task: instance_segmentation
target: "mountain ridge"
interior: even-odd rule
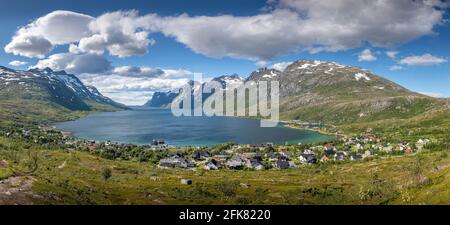
[[[47,113],[52,112],[54,115],[48,117],[61,117],[58,113],[62,114],[77,111],[109,110],[126,109],[126,106],[115,102],[107,97],[103,96],[96,88],[85,86],[74,74],[68,74],[64,71],[54,71],[48,68],[41,69],[19,70],[15,70],[4,66],[0,66],[0,100],[2,105],[8,105],[2,109],[7,110],[9,115],[16,113],[22,113],[27,110],[33,112],[33,116],[38,116],[45,119]]]
[[[337,124],[348,123],[386,118],[403,118],[419,114],[431,109],[436,106],[443,105],[441,100],[411,91],[391,81],[359,67],[345,65],[333,62],[300,59],[290,64],[282,71],[269,68],[261,68],[251,73],[246,79],[235,75],[222,76],[213,78],[224,84],[224,80],[233,80],[233,84],[239,81],[278,81],[280,85],[280,115],[282,119],[310,121],[324,121]],[[164,102],[164,106],[170,105],[170,102]]]

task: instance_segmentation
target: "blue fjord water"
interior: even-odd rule
[[[108,140],[121,143],[148,144],[154,139],[164,138],[168,144],[179,146],[197,145],[209,145],[228,142],[233,142],[243,144],[253,144],[271,142],[278,144],[303,142],[302,143],[331,140],[330,136],[325,135],[309,131],[293,129],[281,126],[266,128],[260,127],[260,121],[253,119],[230,117],[174,117],[169,109],[153,108],[135,108],[131,110],[113,112],[109,112],[92,114],[74,121],[63,122],[55,124],[56,127],[63,130],[70,131],[77,137],[102,141]]]

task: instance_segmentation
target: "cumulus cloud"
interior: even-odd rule
[[[370,49],[366,49],[361,52],[360,53],[358,56],[358,61],[373,61],[377,59],[372,53]]]
[[[141,105],[145,103],[155,91],[167,91],[171,90],[173,91],[178,89],[187,83],[191,79],[185,78],[173,79],[169,78],[153,77],[137,77],[123,76],[115,74],[84,74],[78,77],[86,84],[96,86],[99,91],[114,100],[129,105]]]
[[[33,35],[29,34],[16,35],[18,36],[13,37],[12,41],[4,47],[5,52],[13,54],[27,57],[31,58],[35,57],[40,58],[44,58],[46,53],[52,49],[52,44],[46,39],[40,36]]]
[[[56,11],[42,17],[20,29],[5,50],[10,53],[32,57],[41,57],[49,51],[53,45],[76,43],[69,48],[72,53],[102,54],[106,49],[111,55],[122,57],[145,54],[155,41],[148,36],[154,32],[160,32],[184,44],[195,52],[212,57],[229,57],[259,61],[269,61],[280,55],[295,51],[307,50],[313,53],[323,51],[338,51],[358,47],[365,43],[378,47],[388,47],[404,43],[424,35],[433,34],[434,25],[442,23],[443,15],[448,5],[437,1],[422,0],[418,1],[402,0],[391,1],[387,0],[374,1],[370,0],[355,1],[351,0],[336,0],[332,3],[309,0],[270,0],[265,10],[256,15],[248,16],[221,15],[215,16],[192,16],[185,14],[174,16],[159,16],[155,14],[140,16],[137,11],[119,11],[106,13],[96,18],[74,12]]]
[[[180,69],[162,69],[163,73],[161,76],[163,78],[178,78],[192,75],[201,74],[199,73],[193,72],[188,70]]]
[[[266,9],[255,15],[247,16],[222,15],[212,16],[193,16],[185,14],[170,16],[160,16],[155,14],[139,15],[136,10],[109,12],[94,18],[88,15],[66,11],[55,11],[43,16],[20,28],[4,48],[7,53],[29,57],[41,58],[35,66],[39,68],[49,67],[56,70],[65,70],[70,73],[81,74],[95,74],[97,78],[88,78],[96,85],[105,85],[98,90],[119,93],[120,90],[128,92],[151,92],[157,88],[170,89],[182,82],[185,76],[192,72],[185,70],[167,70],[155,68],[137,67],[112,68],[110,62],[105,58],[104,54],[122,57],[147,54],[149,47],[156,42],[149,36],[157,32],[172,38],[188,47],[194,52],[215,58],[228,57],[251,60],[261,63],[269,62],[280,55],[298,51],[308,51],[312,53],[323,51],[339,51],[368,45],[374,47],[392,47],[426,35],[434,34],[433,28],[442,22],[443,15],[448,6],[439,1],[421,0],[416,1],[406,0],[380,0],[376,1],[368,0],[355,1],[351,0],[319,1],[308,0],[269,0]],[[399,65],[426,65],[444,63],[446,59],[420,56],[426,60],[408,57],[399,61]],[[59,53],[45,57],[57,45],[69,45],[67,53]],[[362,56],[361,60],[372,60],[376,58],[369,49]],[[284,69],[287,64],[277,63],[272,68]]]
[[[36,65],[32,67],[42,69],[47,67],[56,70],[64,70],[69,73],[78,74],[88,73],[92,74],[105,72],[111,69],[111,65],[109,61],[101,55],[89,54],[84,54],[62,53],[57,53],[59,54],[54,54],[45,59],[39,60]]]
[[[126,66],[121,66],[123,67],[117,67],[113,69],[112,73],[120,76],[137,77],[156,77],[162,75],[164,72],[160,69],[148,67],[127,66]]]
[[[293,63],[294,62],[278,62],[280,63],[276,63],[271,66],[271,68],[275,69],[279,71],[284,71],[289,65]]]
[[[78,50],[85,52],[102,54],[106,48],[112,56],[125,57],[135,55],[142,55],[146,53],[149,45],[153,45],[156,41],[148,38],[150,28],[147,24],[151,24],[151,15],[139,17],[137,11],[134,10],[130,11],[118,11],[104,14],[92,21],[89,26],[94,35],[82,38],[79,43]]]
[[[438,56],[434,56],[430,54],[427,53],[427,54],[411,56],[407,57],[404,58],[399,61],[399,64],[403,65],[418,66],[428,66],[441,64],[446,62],[448,61],[444,58]]]
[[[386,51],[386,54],[389,58],[394,59],[395,59],[398,53],[397,51]]]
[[[157,77],[162,78],[179,78],[197,74],[197,73],[182,69],[166,69],[154,68],[145,66],[141,67],[133,66],[123,66],[121,67],[115,67],[110,73],[114,75],[122,76],[127,77],[142,77],[153,78]]]
[[[91,34],[88,24],[92,21],[93,17],[83,14],[67,11],[58,10],[39,18],[27,25],[19,29],[9,44],[6,45],[4,49],[8,53],[29,57],[36,57],[43,58],[45,54],[51,50],[53,46],[67,44],[78,41],[78,40]]]
[[[28,63],[23,61],[14,60],[14,61],[9,62],[9,65],[17,67],[20,66],[25,65]]]
[[[160,18],[156,27],[167,36],[174,37],[177,41],[186,45],[194,51],[212,57],[221,57],[225,56],[255,60],[265,60],[272,59],[278,55],[298,50],[308,50],[312,52],[327,51],[335,51],[358,47],[365,42],[377,47],[388,47],[407,42],[423,35],[433,34],[433,27],[441,22],[445,10],[435,7],[439,1],[412,1],[408,0],[388,1],[375,1],[367,0],[363,1],[337,0],[332,3],[309,0],[279,0],[273,10],[258,15],[241,17],[228,15],[214,16],[190,16],[185,14],[178,16]]]

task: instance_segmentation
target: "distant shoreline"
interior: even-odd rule
[[[301,140],[301,138],[297,140],[297,139],[282,141],[278,141],[281,145],[283,141],[284,142],[292,144],[303,143],[317,143],[329,140],[335,139],[336,135],[334,134],[319,131],[311,129],[295,127],[289,125],[290,121],[280,121],[278,126],[284,128],[307,132],[311,132],[316,134],[328,136],[325,138],[320,138],[324,140],[308,140],[308,138],[304,141]],[[75,119],[64,121],[60,121],[49,124],[55,127],[59,130],[68,132],[77,133],[76,131],[68,129],[60,128],[59,124],[66,122],[72,122],[87,116],[94,115],[101,113],[121,112],[126,111],[138,111],[144,109],[152,109],[156,110],[160,109],[163,110],[167,110],[167,108],[155,107],[150,107],[137,106],[133,107],[123,110],[111,111],[97,111],[91,112],[85,115]],[[186,144],[182,145],[174,144],[173,145],[178,147],[195,146],[206,146],[219,144],[223,144],[229,142],[234,142],[232,141],[222,141],[224,142],[219,142],[212,144]],[[149,143],[141,143],[125,141],[117,141],[113,141],[122,144],[129,144],[144,145]],[[83,137],[74,135],[74,137],[86,140],[91,139],[98,141],[103,141],[104,138],[97,138]],[[226,117],[231,119],[235,118],[242,119],[261,120],[260,118],[250,117],[242,117],[234,116],[232,117]],[[236,143],[241,144],[259,144],[257,143],[240,143],[236,141]],[[274,142],[269,140],[267,142]],[[167,138],[161,137],[165,139]]]

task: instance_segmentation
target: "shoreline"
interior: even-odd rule
[[[284,128],[292,129],[300,131],[311,132],[313,133],[328,136],[322,140],[300,141],[298,143],[319,143],[321,142],[335,140],[337,136],[336,134],[306,128],[302,128],[290,125],[293,121],[289,121],[283,120],[285,121],[279,121],[277,126]],[[159,109],[166,109],[168,108],[146,107],[130,107],[126,109],[121,109],[114,111],[96,111],[88,112],[84,115],[80,116],[76,118],[64,121],[57,121],[53,122],[48,126],[52,126],[62,132],[69,132],[73,134],[73,131],[65,130],[57,127],[56,124],[67,122],[75,121],[84,117],[100,113],[115,112],[128,111],[132,111],[136,109],[148,108]],[[218,145],[228,143],[233,141],[226,141],[224,142],[220,142],[212,144],[192,145],[172,145],[175,147],[185,147],[192,146],[201,147]],[[242,119],[261,120],[261,118],[252,117],[230,116],[222,116],[229,118]],[[150,143],[143,143],[121,142],[116,142],[121,144],[142,145],[147,145]],[[287,142],[285,143],[294,142],[298,140],[287,140],[279,142],[281,143],[276,145],[283,145],[282,142]],[[89,140],[89,138],[78,137],[72,134],[73,137],[78,138],[84,140]],[[244,145],[251,144],[249,143],[238,143],[236,144]],[[104,142],[104,140],[95,140],[100,142]]]

